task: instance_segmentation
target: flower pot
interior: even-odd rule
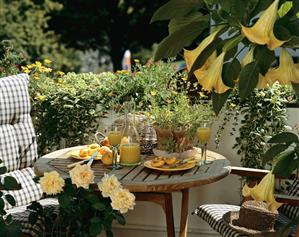
[[[174,130],[170,128],[164,127],[155,126],[154,128],[156,132],[157,136],[157,145],[156,149],[153,150],[154,154],[158,156],[168,156],[185,157],[194,155],[196,152],[193,148],[193,144],[191,140],[188,136],[188,130],[187,130],[183,128]]]

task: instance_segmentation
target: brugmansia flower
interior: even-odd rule
[[[199,83],[201,84],[203,89],[208,91],[212,91],[214,89],[216,93],[221,94],[225,92],[231,88],[227,86],[223,83],[222,78],[222,73],[223,65],[225,54],[225,52],[222,52],[211,64],[209,68],[204,72],[200,75],[195,73],[194,74],[197,78]]]
[[[263,45],[267,44],[268,48],[272,50],[276,48],[281,46],[285,41],[278,40],[275,36],[273,32],[273,29],[277,16],[279,0],[275,0],[262,14],[256,23],[251,27],[246,27],[242,25],[241,26],[242,30],[242,34],[246,36],[248,39],[250,41],[257,44]]]
[[[242,193],[244,197],[248,197],[251,196],[254,200],[259,201],[263,201],[267,203],[268,207],[269,210],[273,212],[277,210],[282,204],[283,203],[279,203],[275,200],[274,193],[274,183],[275,179],[274,176],[271,171],[261,180],[259,184],[256,185],[252,188],[250,188],[245,184],[243,188]]]
[[[197,58],[203,51],[214,39],[217,34],[220,30],[220,29],[216,31],[215,31],[203,40],[198,46],[198,47],[193,50],[188,50],[184,49],[184,57],[186,64],[187,70],[190,71],[194,62]],[[205,65],[203,65],[202,68],[204,67],[208,67]]]
[[[269,76],[263,76],[263,75],[259,73],[259,77],[258,82],[256,86],[256,88],[261,89],[267,88],[267,87],[272,85],[274,83]],[[254,54],[254,47],[250,49],[241,62],[241,66],[243,67],[248,64],[252,62],[254,58],[253,56]]]
[[[287,50],[283,48],[280,55],[279,60],[279,66],[276,68],[270,69],[267,74],[267,77],[271,78],[272,81],[277,81],[282,84],[289,84],[292,83],[290,82],[299,83],[299,70],[298,65],[294,64],[293,58],[292,57]]]

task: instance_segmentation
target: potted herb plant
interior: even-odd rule
[[[191,102],[185,93],[178,93],[174,100],[164,105],[158,105],[153,103],[149,111],[153,125],[157,135],[157,146],[154,150],[154,154],[159,155],[173,155],[182,157],[191,155],[194,151],[196,129],[202,120],[207,120],[214,119],[214,113],[210,103],[201,101],[193,104]]]

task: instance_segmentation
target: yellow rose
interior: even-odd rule
[[[103,197],[110,197],[113,192],[121,186],[120,182],[117,179],[115,175],[108,176],[110,175],[105,174],[101,181],[101,182],[98,183],[98,187],[101,192]]]
[[[117,210],[121,212],[119,213],[125,213],[130,209],[132,210],[135,204],[135,196],[126,189],[118,188],[120,189],[115,190],[111,196],[111,205],[114,210]]]
[[[63,180],[56,171],[53,171],[49,172],[45,172],[44,176],[40,179],[40,183],[42,191],[48,195],[55,195],[61,192],[63,192],[62,191],[65,184],[64,178]]]
[[[90,166],[86,165],[77,165],[69,172],[73,184],[75,184],[78,188],[81,187],[85,188],[86,189],[88,188],[90,184],[94,182],[94,173]]]

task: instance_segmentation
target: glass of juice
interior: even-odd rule
[[[201,156],[202,164],[209,164],[213,162],[209,160],[207,160],[207,144],[210,138],[211,134],[211,130],[212,122],[210,121],[201,121],[198,128],[197,129],[197,135],[198,141],[201,147]]]

